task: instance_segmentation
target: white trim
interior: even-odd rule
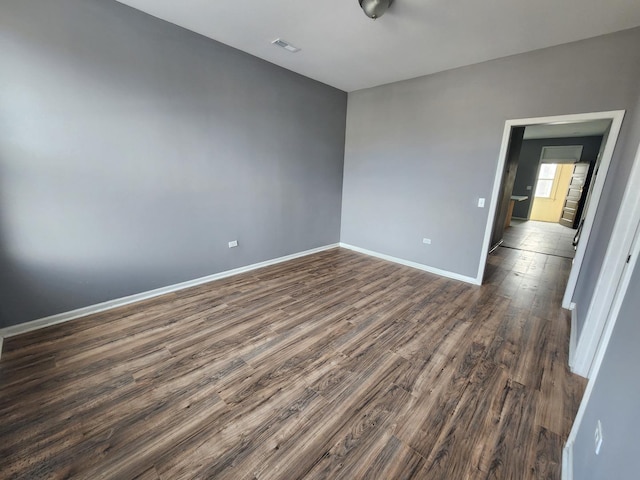
[[[634,248],[638,249],[633,244],[637,229],[640,223],[640,178],[640,146],[639,146],[611,237],[595,289],[586,315],[581,337],[577,346],[574,372],[587,377],[591,376],[594,366],[597,349],[602,340],[604,331],[610,316],[610,310],[615,308],[615,301],[618,291],[624,280],[625,270],[627,255],[631,252],[634,257],[638,254],[630,251]]]
[[[468,283],[479,285],[476,278],[471,277],[440,269],[415,262],[410,261],[391,256],[344,243],[339,243],[340,247],[360,253],[378,258],[417,269],[441,276]]]
[[[65,322],[92,314],[101,312],[159,296],[228,277],[313,254],[339,247],[339,243],[329,245],[269,260],[184,282],[121,298],[108,301],[24,323],[0,329],[0,355],[1,353],[1,339],[11,337]]]
[[[613,300],[611,310],[605,322],[603,333],[600,341],[598,344],[589,373],[590,377],[595,377],[603,361],[609,341],[612,335],[618,315],[623,303],[625,295],[633,273],[635,264],[637,266],[637,260],[640,255],[640,238],[636,238],[634,244],[631,254],[634,260],[633,265],[630,264],[624,271],[617,291]],[[640,227],[640,221],[636,224]]]
[[[512,131],[514,127],[562,122],[576,122],[603,119],[610,119],[612,123],[610,131],[602,157],[599,171],[591,195],[592,200],[587,211],[581,234],[581,240],[578,245],[562,304],[564,308],[569,308],[571,303],[580,270],[590,235],[598,205],[625,113],[624,109],[615,111],[599,112],[510,120],[506,120],[493,186],[478,271],[475,283],[481,283],[483,279],[490,247],[491,237],[502,179]]]
[[[640,177],[640,145],[639,145],[629,179],[606,254],[603,269],[611,267],[610,263],[619,264],[619,257],[623,257],[622,269],[619,273],[618,281],[613,280],[609,282],[603,292],[596,290],[592,303],[596,302],[596,297],[608,293],[611,288],[615,288],[612,299],[609,304],[611,308],[607,310],[603,319],[599,319],[592,317],[587,319],[583,328],[583,337],[587,327],[591,327],[591,323],[599,320],[602,324],[601,336],[599,336],[595,353],[588,369],[589,381],[563,452],[563,480],[573,480],[573,447],[592,393],[611,337],[633,273],[638,264],[638,259],[640,255],[640,191],[637,187]],[[625,269],[628,252],[632,255],[633,262]],[[616,248],[628,244],[628,248],[623,250],[616,250]]]
[[[562,457],[561,480],[573,480],[573,449],[574,443],[573,440],[570,444],[568,441],[563,450]]]
[[[476,281],[481,284],[483,280],[488,256],[492,246],[491,241],[492,234],[497,207],[498,199],[502,182],[508,149],[510,142],[513,124],[508,120],[505,124],[496,172],[494,176],[493,190],[491,194],[485,231]]]
[[[578,338],[577,335],[577,320],[578,316],[577,311],[577,305],[572,302],[570,306],[571,316],[570,336],[569,347],[569,366],[573,372],[573,367],[575,363],[575,357]]]
[[[608,317],[602,339],[598,346],[591,370],[591,374],[577,414],[567,441],[563,450],[563,455],[562,480],[573,480],[573,447],[592,394],[594,389],[598,374],[601,366],[623,302],[634,268],[630,266],[632,268],[627,268],[624,273],[623,278],[617,290],[615,301]],[[633,253],[636,265],[638,264],[637,260],[640,253],[640,241],[636,241],[634,246]]]
[[[585,217],[572,267],[563,299],[563,306],[568,307],[571,303],[590,237],[597,210],[618,138],[624,116],[624,111],[620,111],[612,120],[610,131],[603,153],[597,177],[590,193],[590,200],[588,208],[585,213]]]
[[[547,163],[564,164],[574,164],[579,162],[583,153],[584,145],[559,145],[557,146],[543,146],[541,150],[541,156],[540,154],[539,164]],[[557,151],[564,150],[566,151],[573,148],[576,153],[575,156],[569,158],[565,157],[560,158],[556,157],[551,154],[547,157],[546,155],[548,151]]]

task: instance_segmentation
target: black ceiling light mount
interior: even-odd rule
[[[360,6],[368,17],[375,20],[383,15],[391,5],[393,2],[393,0],[359,0]]]

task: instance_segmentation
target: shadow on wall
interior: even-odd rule
[[[2,326],[17,324],[339,242],[347,94],[111,0],[44,0],[4,2],[0,19],[0,76],[2,83],[0,118],[0,239]],[[230,240],[239,240],[240,248],[228,250]]]
[[[52,198],[48,204],[39,202],[31,189],[25,188],[16,173],[21,168],[16,168],[9,172],[11,166],[6,162],[0,162],[0,328],[47,316],[54,312],[76,309],[81,298],[78,294],[88,283],[88,276],[93,269],[91,264],[70,263],[71,267],[65,267],[62,258],[55,258],[63,252],[73,255],[73,232],[67,229],[62,218],[48,215],[47,208],[59,206]],[[48,228],[56,224],[62,238],[56,238]],[[66,250],[58,245],[61,239],[66,243]],[[97,302],[104,299],[96,297]]]
[[[44,288],[44,283],[41,275],[14,262],[7,254],[4,243],[0,255],[0,329],[20,323],[27,313],[28,318],[39,318],[47,315],[47,305],[52,306],[57,304],[54,300],[56,295],[61,295],[65,292],[50,287],[61,283],[56,283],[58,276],[54,274],[50,280],[51,284]],[[42,281],[42,288],[38,288]]]
[[[125,284],[142,292],[147,286],[137,278],[137,271],[125,272],[122,267],[136,264],[132,254],[129,262],[119,262],[115,254],[117,250],[121,253],[132,250],[125,242],[136,243],[135,225],[123,228],[107,216],[96,200],[100,195],[89,191],[101,189],[93,181],[84,185],[70,181],[72,177],[65,172],[63,163],[51,158],[39,157],[36,152],[27,152],[24,157],[7,154],[0,160],[0,328],[17,324],[126,295],[128,291],[117,289]],[[109,245],[117,231],[121,231],[121,243]],[[110,202],[105,198],[104,204],[118,205],[118,200],[114,194]],[[157,281],[163,282],[163,275],[157,275]],[[141,222],[137,230],[145,230]]]

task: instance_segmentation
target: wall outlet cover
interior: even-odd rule
[[[422,239],[423,244],[429,244],[430,246],[431,242],[431,239],[427,238],[423,238],[423,241]]]
[[[238,241],[236,240],[232,241],[231,240],[228,244],[229,248],[234,248],[238,246]]]
[[[478,203],[478,207],[480,208],[484,208],[485,206],[485,198],[479,198]]]

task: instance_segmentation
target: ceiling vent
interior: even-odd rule
[[[282,48],[288,51],[288,52],[295,53],[301,50],[298,48],[292,45],[288,42],[279,38],[272,42],[272,44]]]

